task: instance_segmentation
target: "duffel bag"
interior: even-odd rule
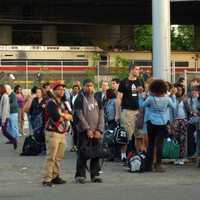
[[[89,141],[84,142],[80,148],[80,152],[81,156],[85,158],[86,159],[99,158],[106,159],[104,158],[109,158],[111,154],[110,150],[107,144],[99,142],[94,144],[92,140],[87,140]]]

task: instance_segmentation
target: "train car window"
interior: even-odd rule
[[[52,66],[59,65],[57,66],[61,65],[61,61],[59,60],[51,60],[47,59],[49,60],[39,59],[37,60],[29,60],[28,63],[30,65],[48,65]]]
[[[88,66],[89,64],[87,59],[71,59],[59,60],[47,59],[49,60],[43,59],[31,59],[27,60],[17,59],[2,59],[1,62],[2,65],[18,65],[16,66],[24,65],[29,64],[27,65],[38,66],[47,66],[45,65],[52,66],[61,66],[62,64],[66,66]]]
[[[189,67],[189,62],[187,61],[176,61],[175,64],[176,67]]]
[[[3,56],[7,57],[11,57],[15,55],[11,54],[6,54]]]
[[[18,66],[22,65],[26,65],[26,60],[18,59],[2,59],[1,62],[2,65],[14,65]]]
[[[86,55],[77,55],[77,57],[82,58],[86,57],[84,56]]]
[[[152,61],[150,60],[134,60],[134,64],[137,66],[152,66]]]
[[[107,56],[103,55],[101,55],[100,65],[107,65],[108,60],[107,62]]]
[[[88,60],[86,59],[76,59],[78,60],[74,59],[66,59],[68,60],[63,60],[63,65],[68,66],[78,66],[76,65],[80,66],[80,65],[84,66],[88,66]]]

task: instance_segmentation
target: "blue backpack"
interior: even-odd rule
[[[107,121],[110,121],[115,120],[116,110],[116,99],[111,99],[107,101],[104,110],[105,108],[105,116]]]

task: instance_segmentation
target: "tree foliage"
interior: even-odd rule
[[[150,25],[139,25],[135,26],[135,31],[134,36],[135,34],[134,42],[136,51],[137,50],[151,50],[152,48],[152,26]]]
[[[190,51],[194,49],[194,26],[192,25],[179,25],[175,26],[172,26],[171,29],[171,46],[172,50],[186,51]],[[135,37],[134,42],[136,51],[137,50],[152,50],[152,26],[150,25],[137,25],[135,28],[135,34],[134,32]]]
[[[190,25],[191,26],[185,25],[180,25],[171,28],[171,46],[172,50],[179,50],[190,51],[194,49],[194,26]]]

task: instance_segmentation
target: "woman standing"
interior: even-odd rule
[[[33,100],[36,96],[36,92],[37,88],[36,86],[33,86],[31,90],[31,94],[27,95],[25,102],[24,108],[24,112],[27,113],[28,122],[29,126],[29,134],[32,134],[33,133],[31,125],[29,111]]]
[[[41,152],[41,154],[45,154],[46,152],[45,135],[45,102],[43,90],[42,88],[37,88],[36,92],[36,96],[32,101],[31,106],[29,111],[30,119],[31,126],[33,130],[33,134],[35,138],[38,142],[40,146]]]
[[[175,86],[177,90],[176,95],[176,101],[175,99],[176,104],[175,108],[173,112],[173,121],[171,129],[172,129],[172,133],[176,140],[179,142],[180,146],[180,159],[175,162],[175,164],[178,164],[183,165],[184,163],[183,157],[184,159],[186,152],[186,145],[187,127],[187,121],[189,120],[191,112],[188,102],[187,98],[185,96],[185,91],[184,87],[180,84],[175,85]]]
[[[169,107],[175,108],[175,104],[173,102],[175,97],[171,98],[166,95],[167,91],[167,87],[166,83],[162,80],[155,80],[153,81],[152,81],[149,87],[150,94],[148,98],[144,101],[140,103],[142,108],[143,107],[147,107],[148,109],[147,121],[148,143],[147,153],[146,164],[146,170],[149,171],[153,171],[153,166],[152,168],[154,153],[156,150],[155,155],[156,153],[155,170],[157,172],[163,172],[165,171],[162,166],[161,164],[162,160],[162,154],[163,144],[164,138],[167,133],[167,125],[169,121],[169,110],[168,112]]]
[[[24,108],[25,100],[24,96],[22,92],[22,87],[21,89],[20,85],[16,85],[18,86],[15,86],[14,91],[16,95],[17,99],[17,102],[19,106],[18,118],[19,122],[19,131],[21,135],[25,135],[24,132]]]

